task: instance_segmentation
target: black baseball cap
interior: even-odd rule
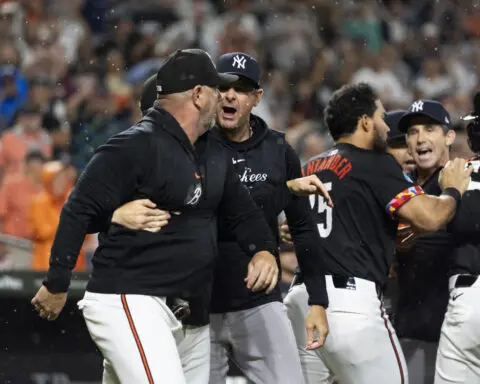
[[[163,95],[183,92],[191,89],[198,85],[203,85],[213,87],[226,86],[238,80],[238,76],[224,73],[218,73],[212,60],[208,53],[200,49],[186,49],[182,50],[178,50],[169,56],[162,64],[157,74],[157,84],[156,89],[158,93]]]
[[[217,63],[217,70],[221,73],[227,74],[231,74],[246,78],[250,80],[254,84],[256,88],[260,88],[260,68],[258,63],[256,59],[244,53],[238,52],[224,54],[220,57]]]
[[[146,80],[142,87],[141,91],[140,100],[140,109],[144,115],[148,109],[152,107],[154,103],[157,98],[157,76],[158,75],[154,74]]]
[[[415,101],[411,104],[406,112],[401,118],[398,124],[398,127],[401,132],[406,133],[408,130],[412,118],[419,116],[424,116],[428,117],[439,124],[448,126],[450,128],[452,125],[450,116],[447,110],[443,107],[441,103],[434,100],[423,99]]]

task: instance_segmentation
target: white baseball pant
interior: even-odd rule
[[[161,383],[184,384],[208,384],[209,375],[210,343],[209,326],[197,327],[183,327],[165,303],[165,298],[141,295],[123,295],[86,292],[83,299],[77,304],[83,313],[90,335],[104,357],[103,384],[146,384]]]
[[[450,289],[450,297],[448,307],[442,327],[436,363],[435,384],[458,384],[462,383],[475,384],[480,383],[480,277],[469,287],[456,287],[459,274],[451,277],[449,281]]]
[[[370,384],[375,383],[408,384],[408,375],[404,356],[395,332],[384,310],[381,302],[377,295],[375,283],[356,277],[354,287],[350,284],[348,288],[335,288],[331,275],[326,277],[326,282],[329,299],[329,307],[326,312],[329,325],[329,332],[324,347],[312,351],[306,350],[306,340],[305,319],[309,309],[308,302],[308,294],[304,285],[293,286],[284,301],[288,315],[292,323],[299,353],[306,384],[333,383],[336,378],[341,384]]]

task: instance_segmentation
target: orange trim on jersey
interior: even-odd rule
[[[126,298],[125,294],[121,294],[121,299],[123,307],[125,312],[133,335],[138,349],[142,360],[143,365],[147,375],[149,384],[154,384],[153,376],[152,376],[145,353],[135,326],[133,320]]]
[[[404,368],[402,365],[402,363],[399,352],[393,338],[393,335],[391,331],[388,326],[388,321],[386,315],[385,310],[381,302],[380,305],[381,315],[384,321],[385,328],[387,329],[387,332],[396,358],[399,368],[401,380],[401,384],[405,384],[405,377]]]

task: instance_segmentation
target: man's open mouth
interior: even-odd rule
[[[222,106],[223,117],[227,119],[233,119],[237,111],[237,109],[233,107],[225,106],[223,108]]]
[[[431,149],[422,149],[420,150],[421,149],[417,150],[417,153],[420,158],[428,156],[428,155],[433,152],[432,151]]]

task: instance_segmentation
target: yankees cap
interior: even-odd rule
[[[244,53],[238,52],[224,54],[220,57],[217,63],[217,69],[220,73],[237,75],[246,78],[250,80],[254,83],[255,87],[260,88],[260,68],[258,63],[256,59]]]
[[[182,92],[192,89],[198,85],[203,85],[212,87],[225,86],[237,81],[239,77],[231,74],[223,74],[218,73],[212,60],[208,53],[200,49],[185,49],[183,50],[178,50],[170,55],[162,64],[157,74],[157,84],[156,89],[158,93],[163,95]]]
[[[445,125],[451,127],[452,125],[450,116],[447,110],[443,107],[441,103],[437,101],[425,99],[417,100],[411,104],[406,112],[401,118],[398,124],[399,131],[405,133],[408,131],[410,122],[414,117],[419,116],[425,116],[430,118],[436,122],[441,125]]]

